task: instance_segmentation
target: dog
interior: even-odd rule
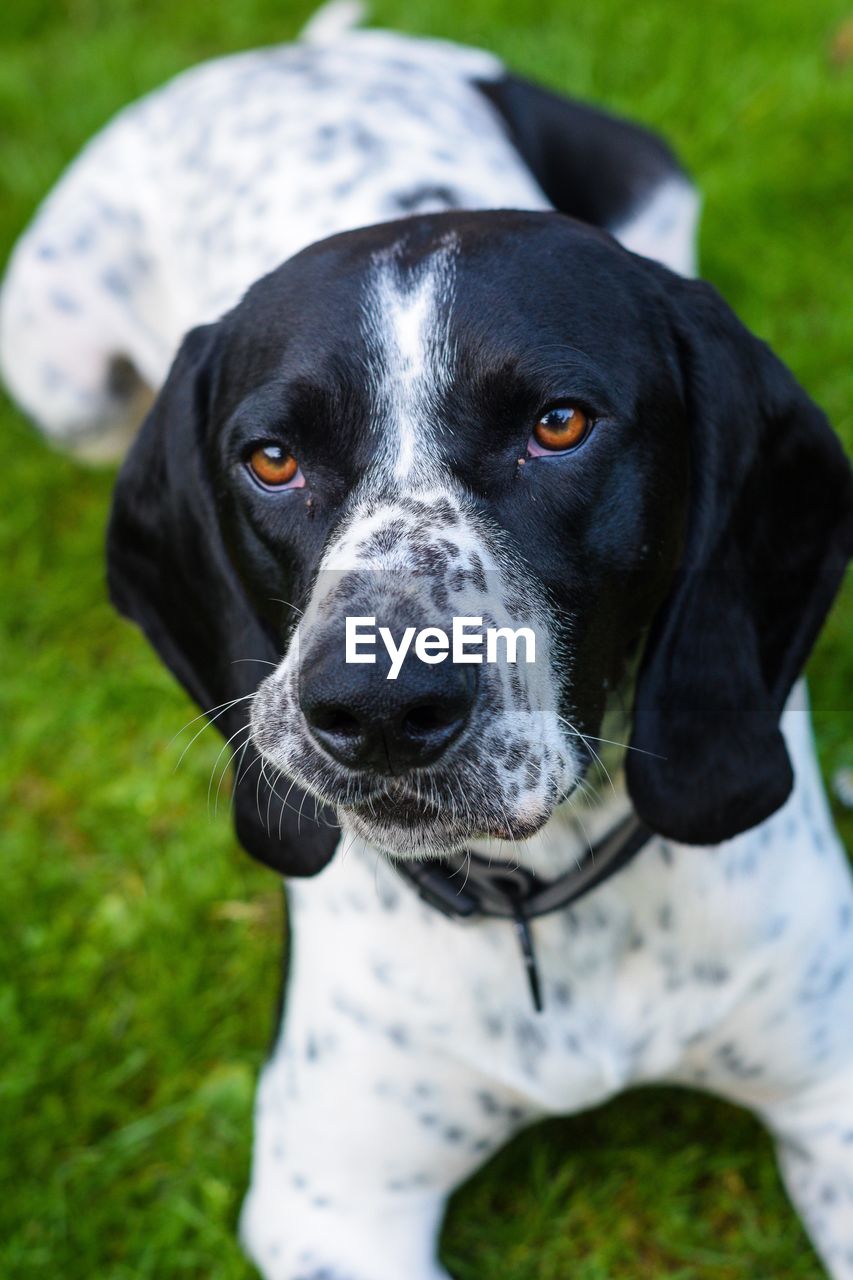
[[[12,393],[52,439],[88,458],[116,455],[152,405],[119,473],[108,534],[109,591],[235,749],[234,820],[244,848],[289,879],[290,952],[284,1020],[258,1088],[253,1168],[240,1226],[245,1247],[266,1280],[447,1280],[435,1249],[448,1194],[518,1130],[540,1117],[584,1110],[637,1083],[668,1082],[710,1090],[754,1110],[774,1134],[787,1187],[832,1280],[853,1278],[853,883],[819,780],[801,671],[853,550],[853,480],[827,421],[777,359],[693,273],[698,194],[671,151],[651,133],[518,79],[487,53],[350,27],[350,10],[334,6],[317,14],[300,44],[210,62],[121,113],[73,164],[14,251],[0,303],[2,365]],[[441,639],[461,618],[505,639],[504,658],[484,662],[476,633],[453,654]],[[357,661],[344,646],[349,618],[366,628]],[[510,640],[535,639],[535,661],[511,660]]]

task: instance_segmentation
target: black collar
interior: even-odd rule
[[[477,854],[463,851],[439,860],[395,861],[393,865],[399,874],[413,885],[427,903],[449,917],[464,920],[479,918],[502,918],[514,921],[522,952],[534,1006],[538,1012],[543,1008],[540,983],[530,925],[532,919],[569,907],[628,864],[648,842],[652,833],[632,812],[591,849],[580,865],[554,880],[543,880],[525,869],[496,864]]]

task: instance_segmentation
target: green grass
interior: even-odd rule
[[[281,901],[276,881],[236,851],[225,816],[208,821],[204,798],[219,744],[205,734],[176,773],[173,735],[195,712],[135,632],[112,615],[104,595],[102,535],[112,476],[84,471],[48,451],[6,401],[0,408],[0,630],[0,805],[3,815],[0,918],[0,1277],[117,1280],[249,1277],[233,1234],[248,1165],[252,1085],[271,1031],[281,947]],[[522,71],[658,126],[674,141],[706,192],[702,265],[750,325],[771,341],[853,445],[850,209],[843,198],[849,174],[853,71],[831,53],[848,0],[775,0],[771,3],[590,0],[470,0],[382,0],[375,17],[387,25],[489,45]],[[625,1280],[661,1276],[686,1280],[806,1280],[822,1273],[780,1187],[768,1139],[748,1116],[697,1095],[658,1090],[633,1095],[599,1112],[537,1129],[503,1153],[453,1201],[443,1248],[462,1280]],[[293,36],[309,10],[285,0],[247,0],[231,5],[151,0],[7,0],[0,22],[0,255],[77,149],[120,105],[200,58]],[[811,666],[817,732],[825,770],[853,762],[847,693],[853,686],[853,599],[838,604]]]

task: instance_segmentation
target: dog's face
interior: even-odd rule
[[[111,582],[118,604],[137,618],[207,711],[230,695],[256,694],[227,715],[258,752],[283,843],[290,832],[288,787],[313,796],[382,848],[397,855],[440,853],[487,835],[513,840],[533,834],[583,779],[609,698],[635,699],[626,677],[641,663],[635,711],[643,762],[628,768],[634,803],[661,831],[710,842],[765,815],[783,800],[790,778],[774,720],[835,588],[849,541],[850,481],[844,459],[813,406],[710,292],[623,251],[608,237],[555,214],[476,213],[428,216],[353,232],[313,246],[261,281],[219,325],[191,336],[124,472],[111,531]],[[452,634],[454,618],[481,618],[483,628],[530,629],[535,661],[468,663],[433,659],[442,642],[415,650],[412,635],[430,627]],[[743,752],[718,764],[710,781],[700,728],[717,734],[721,706],[765,759],[743,776]],[[394,666],[381,641],[372,663],[346,661],[346,618],[373,618],[395,648],[408,636],[409,649]],[[824,504],[808,515],[808,544],[764,561],[778,518],[796,519],[804,501]],[[719,792],[711,811],[677,796],[687,774]],[[270,662],[267,675],[246,659]]]
[[[227,323],[212,463],[232,557],[262,619],[288,645],[280,664],[262,683],[252,710],[253,738],[283,789],[294,779],[381,847],[399,854],[441,852],[479,836],[523,837],[534,833],[582,778],[590,757],[582,734],[597,734],[607,690],[614,688],[670,582],[678,559],[687,495],[687,449],[676,371],[662,357],[662,320],[610,244],[567,223],[507,216],[375,227],[312,248],[256,287]],[[533,629],[534,662],[429,665],[410,649],[393,682],[384,645],[372,665],[345,662],[345,618],[372,617],[399,641],[408,627],[452,630],[453,618],[482,617],[484,626]],[[558,253],[573,261],[568,272],[553,269]]]

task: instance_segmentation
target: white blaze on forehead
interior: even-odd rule
[[[456,238],[448,236],[434,253],[411,270],[402,268],[394,250],[377,256],[364,307],[364,324],[370,364],[369,373],[374,402],[374,428],[381,437],[379,461],[383,477],[398,482],[415,479],[420,471],[424,479],[435,478],[435,467],[440,465],[437,411],[440,396],[450,384],[453,359],[448,324],[454,297]]]

